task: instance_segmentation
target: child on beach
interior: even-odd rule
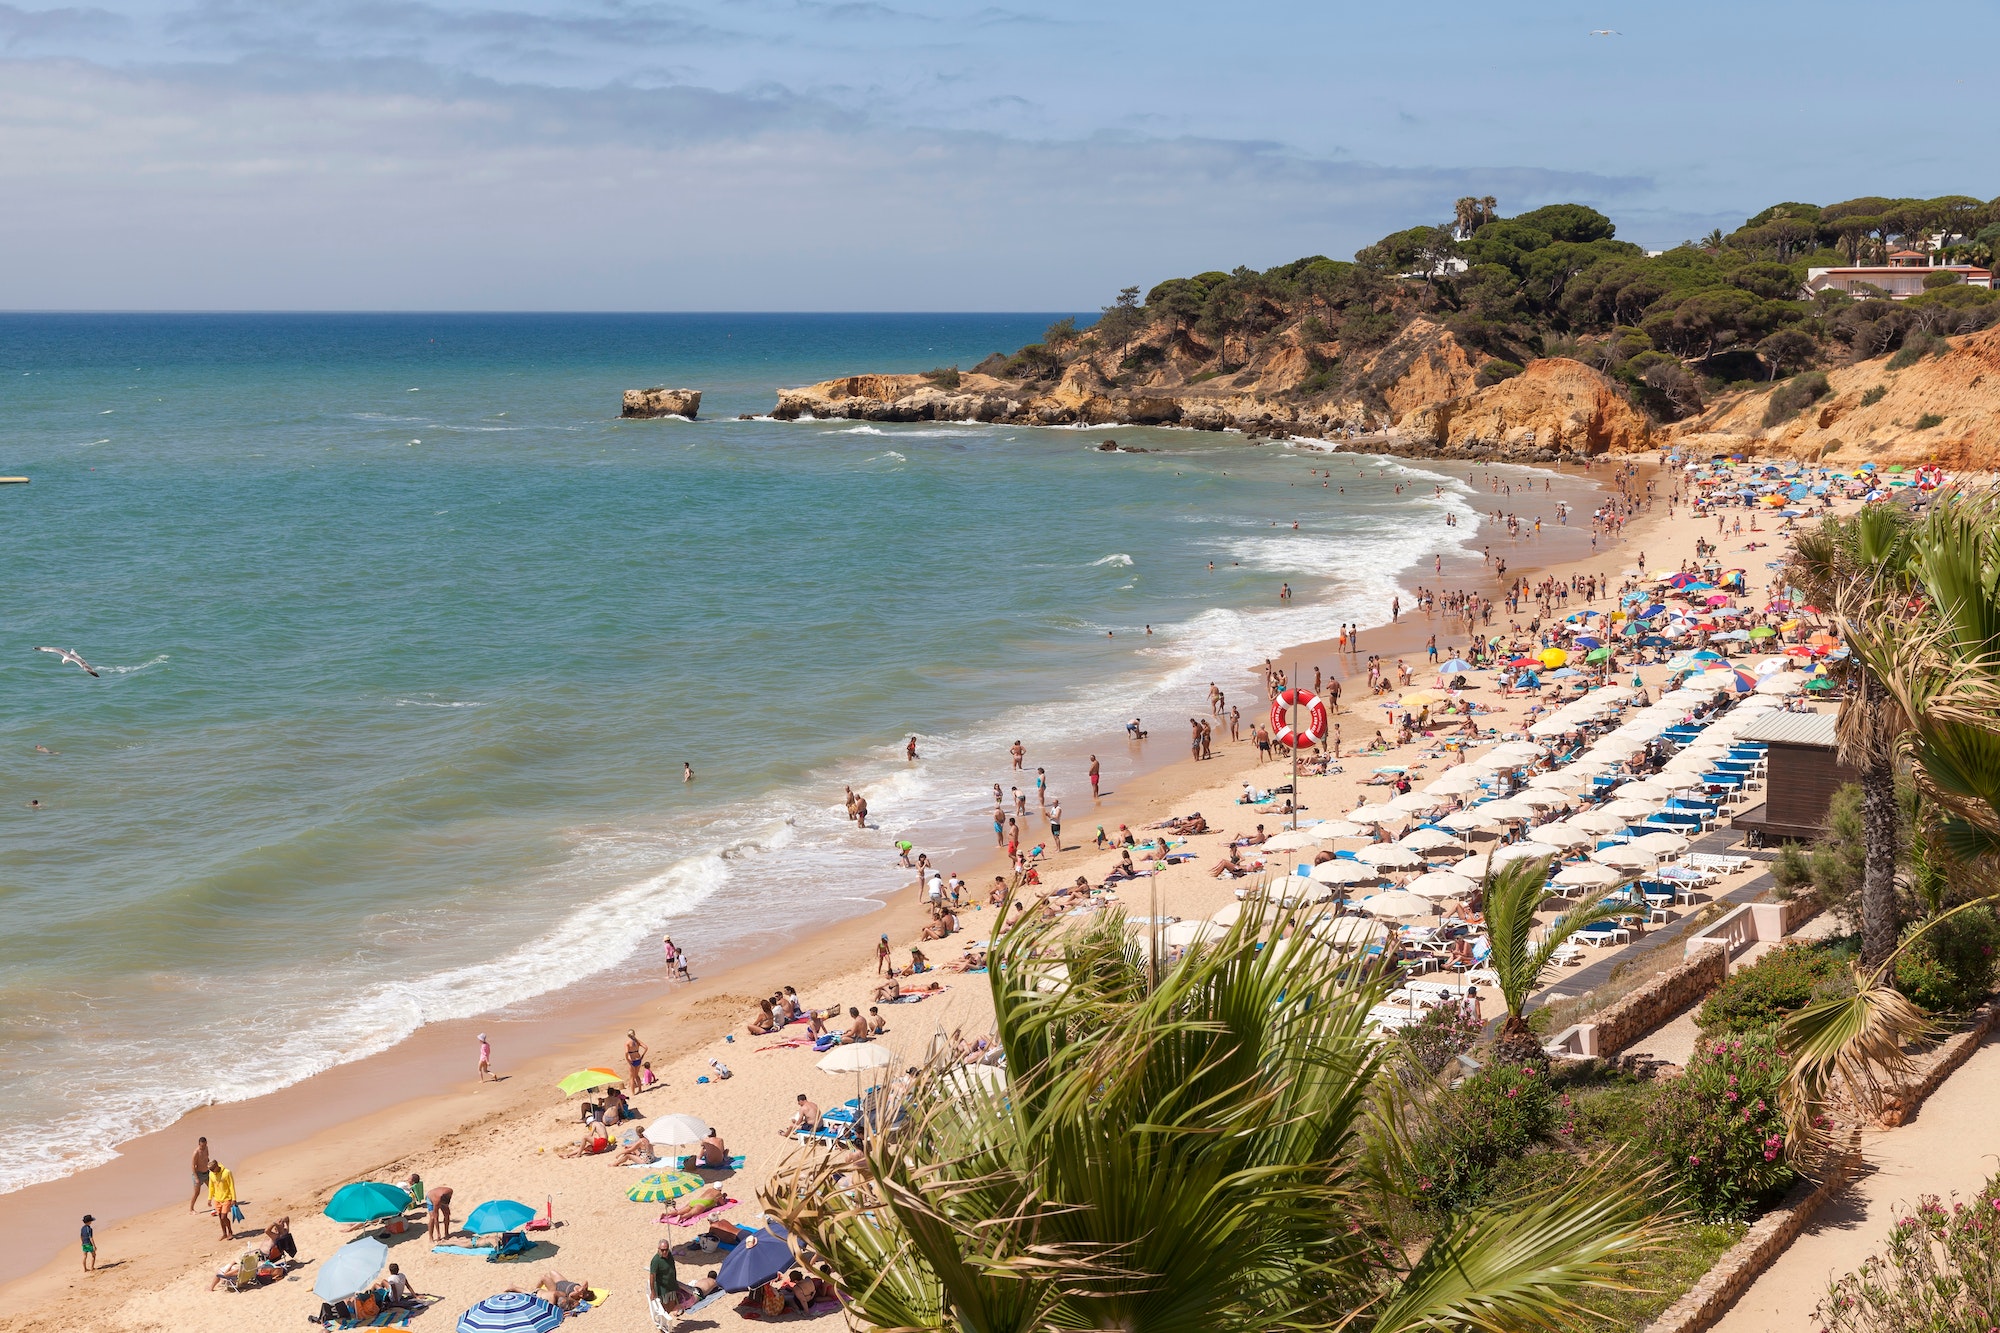
[[[478,1034],[478,1073],[479,1081],[483,1082],[494,1078],[490,1068],[491,1048],[486,1034]]]
[[[80,1233],[83,1271],[90,1272],[95,1271],[96,1257],[96,1249],[94,1241],[93,1215],[85,1214],[82,1218]]]

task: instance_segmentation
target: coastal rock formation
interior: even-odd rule
[[[624,390],[621,416],[627,418],[654,418],[666,416],[678,416],[693,420],[697,416],[702,395],[700,391],[687,389],[650,388]]]
[[[1654,447],[1652,424],[1620,395],[1610,380],[1589,366],[1563,357],[1531,361],[1521,374],[1494,385],[1417,409],[1399,421],[1396,435],[1445,456],[1523,456],[1553,458],[1561,455],[1635,451]]]
[[[1789,419],[1768,427],[1763,424],[1772,401],[1769,390],[1729,398],[1674,430],[1675,441],[1698,453],[1750,451],[1839,463],[1938,463],[1952,468],[1989,469],[2000,467],[2000,326],[1949,340],[1949,350],[1890,370],[1897,357],[1875,358],[1826,373],[1828,391]]]

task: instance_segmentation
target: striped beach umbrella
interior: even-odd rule
[[[634,1202],[649,1203],[673,1201],[704,1188],[707,1182],[687,1172],[677,1170],[645,1175],[637,1184],[627,1191],[627,1197]]]
[[[553,1304],[537,1296],[525,1293],[506,1292],[490,1296],[468,1309],[460,1318],[457,1325],[458,1333],[550,1333],[562,1324],[564,1316]]]

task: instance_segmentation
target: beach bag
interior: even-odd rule
[[[380,1311],[380,1306],[375,1292],[372,1291],[358,1295],[354,1300],[355,1319],[362,1321],[374,1318]]]
[[[760,1302],[762,1311],[766,1316],[777,1316],[783,1314],[785,1307],[784,1297],[777,1284],[773,1282],[763,1286]]]
[[[245,1216],[238,1204],[232,1201],[229,1207],[230,1221],[239,1223],[245,1221]]]

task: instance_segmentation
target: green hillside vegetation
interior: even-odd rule
[[[1346,262],[1315,255],[1260,272],[1245,267],[1164,280],[1143,295],[1129,287],[1086,332],[1062,320],[1043,341],[980,368],[1027,381],[1053,379],[1079,351],[1116,351],[1121,379],[1143,378],[1174,353],[1203,367],[1188,382],[1238,371],[1281,334],[1303,343],[1313,370],[1295,395],[1367,394],[1367,384],[1348,381],[1351,366],[1421,316],[1442,324],[1464,346],[1486,385],[1504,379],[1538,356],[1569,356],[1601,369],[1657,421],[1698,413],[1707,397],[1728,388],[1762,385],[1892,352],[1914,359],[1943,349],[1943,338],[2000,321],[2000,292],[1966,286],[1948,271],[1931,275],[1924,294],[1902,302],[1830,292],[1802,299],[1808,267],[1880,262],[1902,247],[1990,267],[2000,244],[2000,201],[1946,196],[1927,200],[1866,197],[1826,206],[1789,202],[1765,209],[1726,235],[1719,230],[1654,256],[1616,237],[1613,221],[1583,204],[1557,204],[1502,218],[1493,199],[1461,199],[1454,221],[1392,233]],[[1809,401],[1822,378],[1784,401]]]

